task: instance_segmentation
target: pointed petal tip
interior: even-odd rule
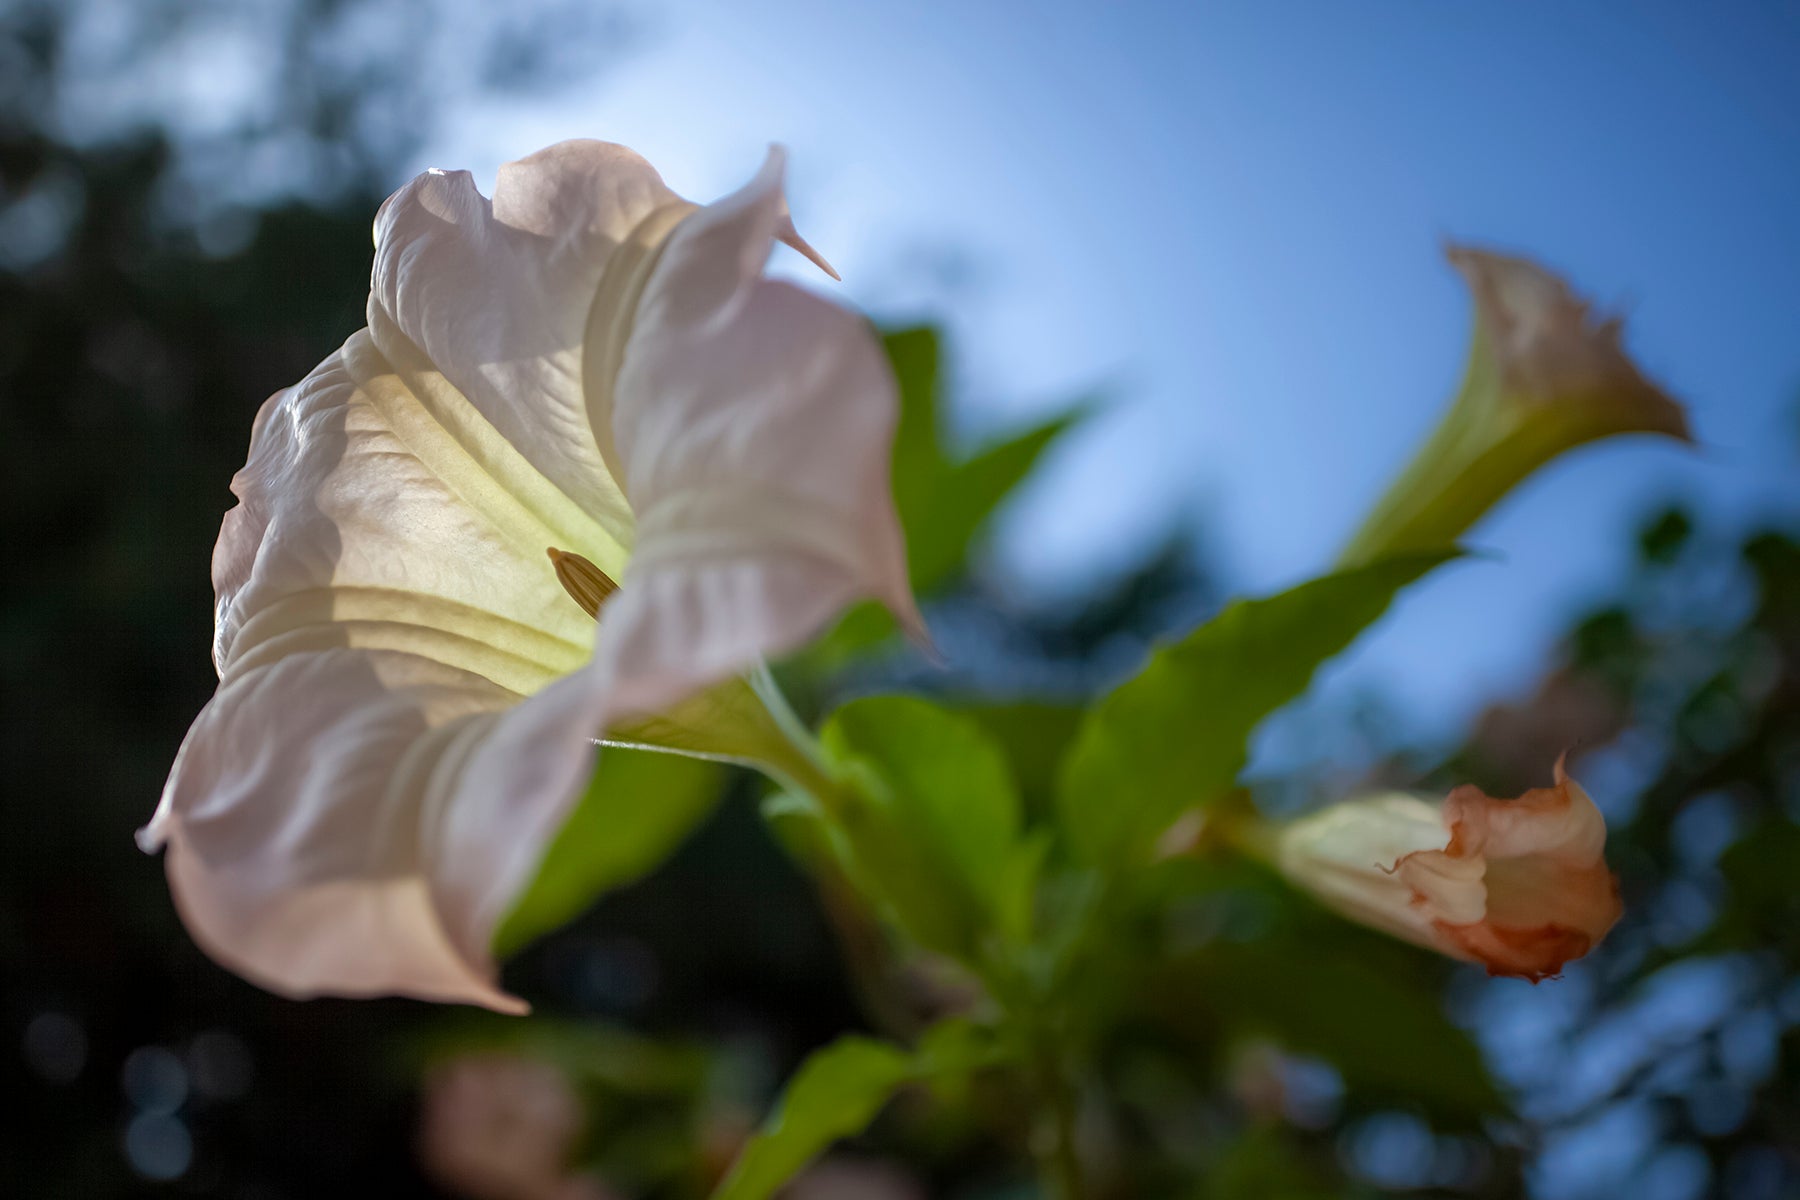
[[[907,641],[921,654],[932,667],[942,670],[948,666],[948,660],[941,648],[936,642],[915,604],[908,603],[903,607],[894,607],[893,612]]]
[[[529,1016],[533,1010],[530,1003],[520,998],[496,989],[483,1005],[496,1013],[508,1016]]]
[[[777,238],[819,268],[834,281],[841,282],[842,278],[838,271],[825,259],[823,255],[800,235],[794,225],[790,216],[784,214],[777,228]]]
[[[816,266],[832,279],[841,282],[841,276],[822,254],[800,235],[793,222],[784,196],[780,202],[781,210],[775,233],[776,237]],[[786,147],[780,143],[771,143],[763,165],[747,190],[754,190],[760,194],[772,190],[781,190],[785,185]]]

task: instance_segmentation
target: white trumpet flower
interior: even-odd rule
[[[402,994],[522,1010],[496,983],[489,941],[592,772],[596,738],[632,719],[650,719],[806,640],[849,602],[871,596],[917,627],[887,465],[898,401],[878,340],[861,318],[798,287],[761,277],[775,238],[825,265],[793,231],[782,189],[780,149],[744,190],[704,208],[681,200],[644,159],[614,144],[569,141],[502,168],[490,202],[465,173],[427,172],[401,188],[379,211],[367,328],[260,410],[214,554],[218,691],[188,732],[142,844],[168,847],[167,872],[185,924],[213,958],[255,982],[289,996]]]

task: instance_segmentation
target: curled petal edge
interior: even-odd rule
[[[1616,878],[1604,863],[1605,822],[1587,792],[1567,775],[1563,759],[1558,759],[1553,787],[1534,789],[1513,800],[1494,799],[1470,784],[1455,789],[1445,801],[1443,815],[1450,837],[1445,849],[1415,851],[1399,858],[1390,869],[1412,892],[1412,903],[1431,915],[1431,925],[1442,948],[1455,956],[1484,965],[1489,973],[1537,981],[1558,975],[1566,963],[1588,954],[1623,913]],[[1483,913],[1479,920],[1459,921],[1434,914],[1443,910],[1439,881],[1478,862],[1482,863]]]

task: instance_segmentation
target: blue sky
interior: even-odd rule
[[[1703,453],[1648,440],[1618,441],[1565,460],[1477,530],[1475,541],[1503,555],[1429,582],[1339,670],[1334,686],[1383,685],[1442,735],[1488,697],[1524,688],[1544,661],[1549,633],[1618,574],[1638,512],[1655,496],[1703,495],[1720,522],[1800,511],[1800,8],[1791,5],[1323,4],[1192,5],[689,3],[647,9],[644,44],[592,81],[546,101],[471,104],[428,149],[430,164],[471,167],[486,181],[499,162],[565,136],[597,136],[633,145],[689,196],[705,201],[746,180],[773,139],[789,145],[798,223],[845,274],[841,296],[884,317],[940,317],[953,332],[964,426],[976,437],[1103,384],[1112,398],[1106,414],[1060,453],[1005,521],[997,561],[1016,587],[1052,596],[1122,566],[1178,520],[1196,521],[1234,585],[1265,591],[1319,570],[1432,421],[1455,381],[1467,339],[1468,301],[1439,253],[1446,237],[1531,253],[1566,272],[1587,295],[1628,315],[1628,341],[1648,371],[1691,405]]]

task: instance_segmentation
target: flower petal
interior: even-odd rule
[[[1490,973],[1540,980],[1596,946],[1621,913],[1616,884],[1604,861],[1605,824],[1596,805],[1557,763],[1555,787],[1533,790],[1516,800],[1495,800],[1470,785],[1456,789],[1441,807],[1398,792],[1341,803],[1282,827],[1275,842],[1277,866],[1288,878],[1351,919],[1461,959],[1484,964]]]
[[[1449,841],[1438,807],[1409,794],[1395,792],[1337,804],[1285,826],[1280,837],[1277,864],[1283,873],[1344,915],[1398,937],[1429,946],[1437,944],[1429,916],[1413,901],[1415,889],[1393,872],[1395,862],[1420,850],[1441,850]],[[1479,870],[1471,880],[1452,877],[1442,881],[1446,894],[1457,885],[1472,886],[1477,912],[1483,901]]]
[[[604,723],[604,690],[584,671],[519,705],[487,681],[418,656],[385,651],[333,649],[293,655],[232,678],[205,708],[184,742],[148,840],[168,844],[167,872],[186,926],[217,961],[269,989],[291,996],[401,994],[522,1012],[524,1005],[496,988],[488,946],[493,930],[553,837],[593,763],[587,732]]]
[[[520,1009],[494,985],[491,934],[535,869],[593,766],[593,740],[620,716],[650,714],[799,640],[854,596],[876,594],[914,619],[886,466],[897,402],[884,359],[860,320],[804,292],[757,277],[771,237],[791,236],[776,165],[753,189],[687,221],[659,254],[685,207],[629,151],[569,143],[507,169],[491,206],[461,176],[421,176],[383,207],[368,328],[261,410],[214,557],[220,689],[188,733],[143,844],[169,846],[167,869],[184,921],[216,959],[286,995],[397,993]],[[635,533],[609,462],[616,439],[644,531],[625,586],[604,608],[608,653],[594,656],[595,622],[564,594],[546,549],[578,553],[617,578]],[[641,295],[648,318],[629,338],[619,388],[592,389],[591,329],[626,330]],[[596,439],[589,411],[605,413],[605,437]]]
[[[517,695],[530,693],[585,663],[591,655],[593,624],[565,596],[543,551],[551,544],[580,545],[605,534],[571,505],[552,513],[552,524],[495,479],[503,476],[529,491],[555,494],[510,445],[497,437],[480,443],[481,459],[473,458],[434,419],[420,396],[429,393],[447,407],[451,389],[439,375],[421,372],[404,377],[387,364],[365,332],[357,334],[299,384],[272,397],[258,415],[248,460],[231,485],[241,501],[224,519],[213,563],[217,603],[214,656],[222,678],[303,649],[345,646],[392,649],[424,655],[481,676]]]
[[[442,412],[456,401],[441,375],[395,371],[363,332],[296,386],[274,395],[258,415],[248,462],[232,484],[242,502],[225,517],[214,561],[220,690],[190,730],[144,844],[169,844],[170,881],[187,924],[214,958],[285,995],[399,993],[517,1008],[494,988],[487,940],[579,792],[607,713],[590,664],[595,625],[563,592],[544,547],[602,533],[570,504],[546,521],[496,480],[521,480],[559,496],[503,438],[457,443],[418,397],[430,391]]]
[[[427,682],[428,664],[385,654],[335,650],[289,657],[227,683],[198,717],[183,746],[147,840],[167,844],[166,870],[185,925],[215,960],[268,989],[297,998],[319,994],[377,995],[391,992],[517,1008],[457,952],[438,917],[419,854],[424,775],[397,768],[430,731],[478,720],[496,702],[473,680]],[[410,685],[396,686],[399,670],[425,672]]]
[[[1604,861],[1605,825],[1597,806],[1580,785],[1567,776],[1559,760],[1553,787],[1532,790],[1515,800],[1497,800],[1468,785],[1455,790],[1445,802],[1444,819],[1452,838],[1443,853],[1408,856],[1399,873],[1410,882],[1450,861],[1485,862],[1486,906],[1478,920],[1441,909],[1434,914],[1436,930],[1465,956],[1485,964],[1490,972],[1538,980],[1558,973],[1566,962],[1584,955],[1603,938],[1622,913],[1617,884]]]
[[[879,598],[913,629],[920,624],[906,575],[904,545],[889,487],[889,459],[898,406],[894,380],[872,331],[862,319],[797,287],[759,276],[772,240],[786,225],[779,153],[746,189],[690,217],[671,236],[644,290],[613,395],[590,395],[608,421],[638,525],[638,544],[621,589],[603,614],[599,658],[655,706],[800,644],[835,612],[859,597]]]
[[[648,235],[657,240],[693,207],[671,191],[648,163],[625,147],[594,141],[569,141],[502,167],[491,202],[478,191],[467,172],[425,172],[401,188],[383,206],[376,220],[377,249],[367,318],[377,345],[397,365],[419,360],[434,366],[486,425],[519,451],[535,471],[605,528],[622,551],[631,547],[630,512],[602,457],[585,405],[582,360],[585,332],[602,276],[618,248]],[[590,548],[589,556],[610,570],[623,558]],[[469,423],[465,414],[446,422],[450,429]]]
[[[1692,441],[1684,409],[1643,376],[1621,346],[1621,322],[1616,318],[1594,322],[1588,305],[1577,297],[1564,280],[1530,260],[1462,246],[1450,246],[1446,255],[1464,278],[1474,297],[1479,331],[1487,341],[1506,389],[1533,401],[1581,410],[1594,426],[1587,437],[1629,431],[1660,432],[1685,441]]]

